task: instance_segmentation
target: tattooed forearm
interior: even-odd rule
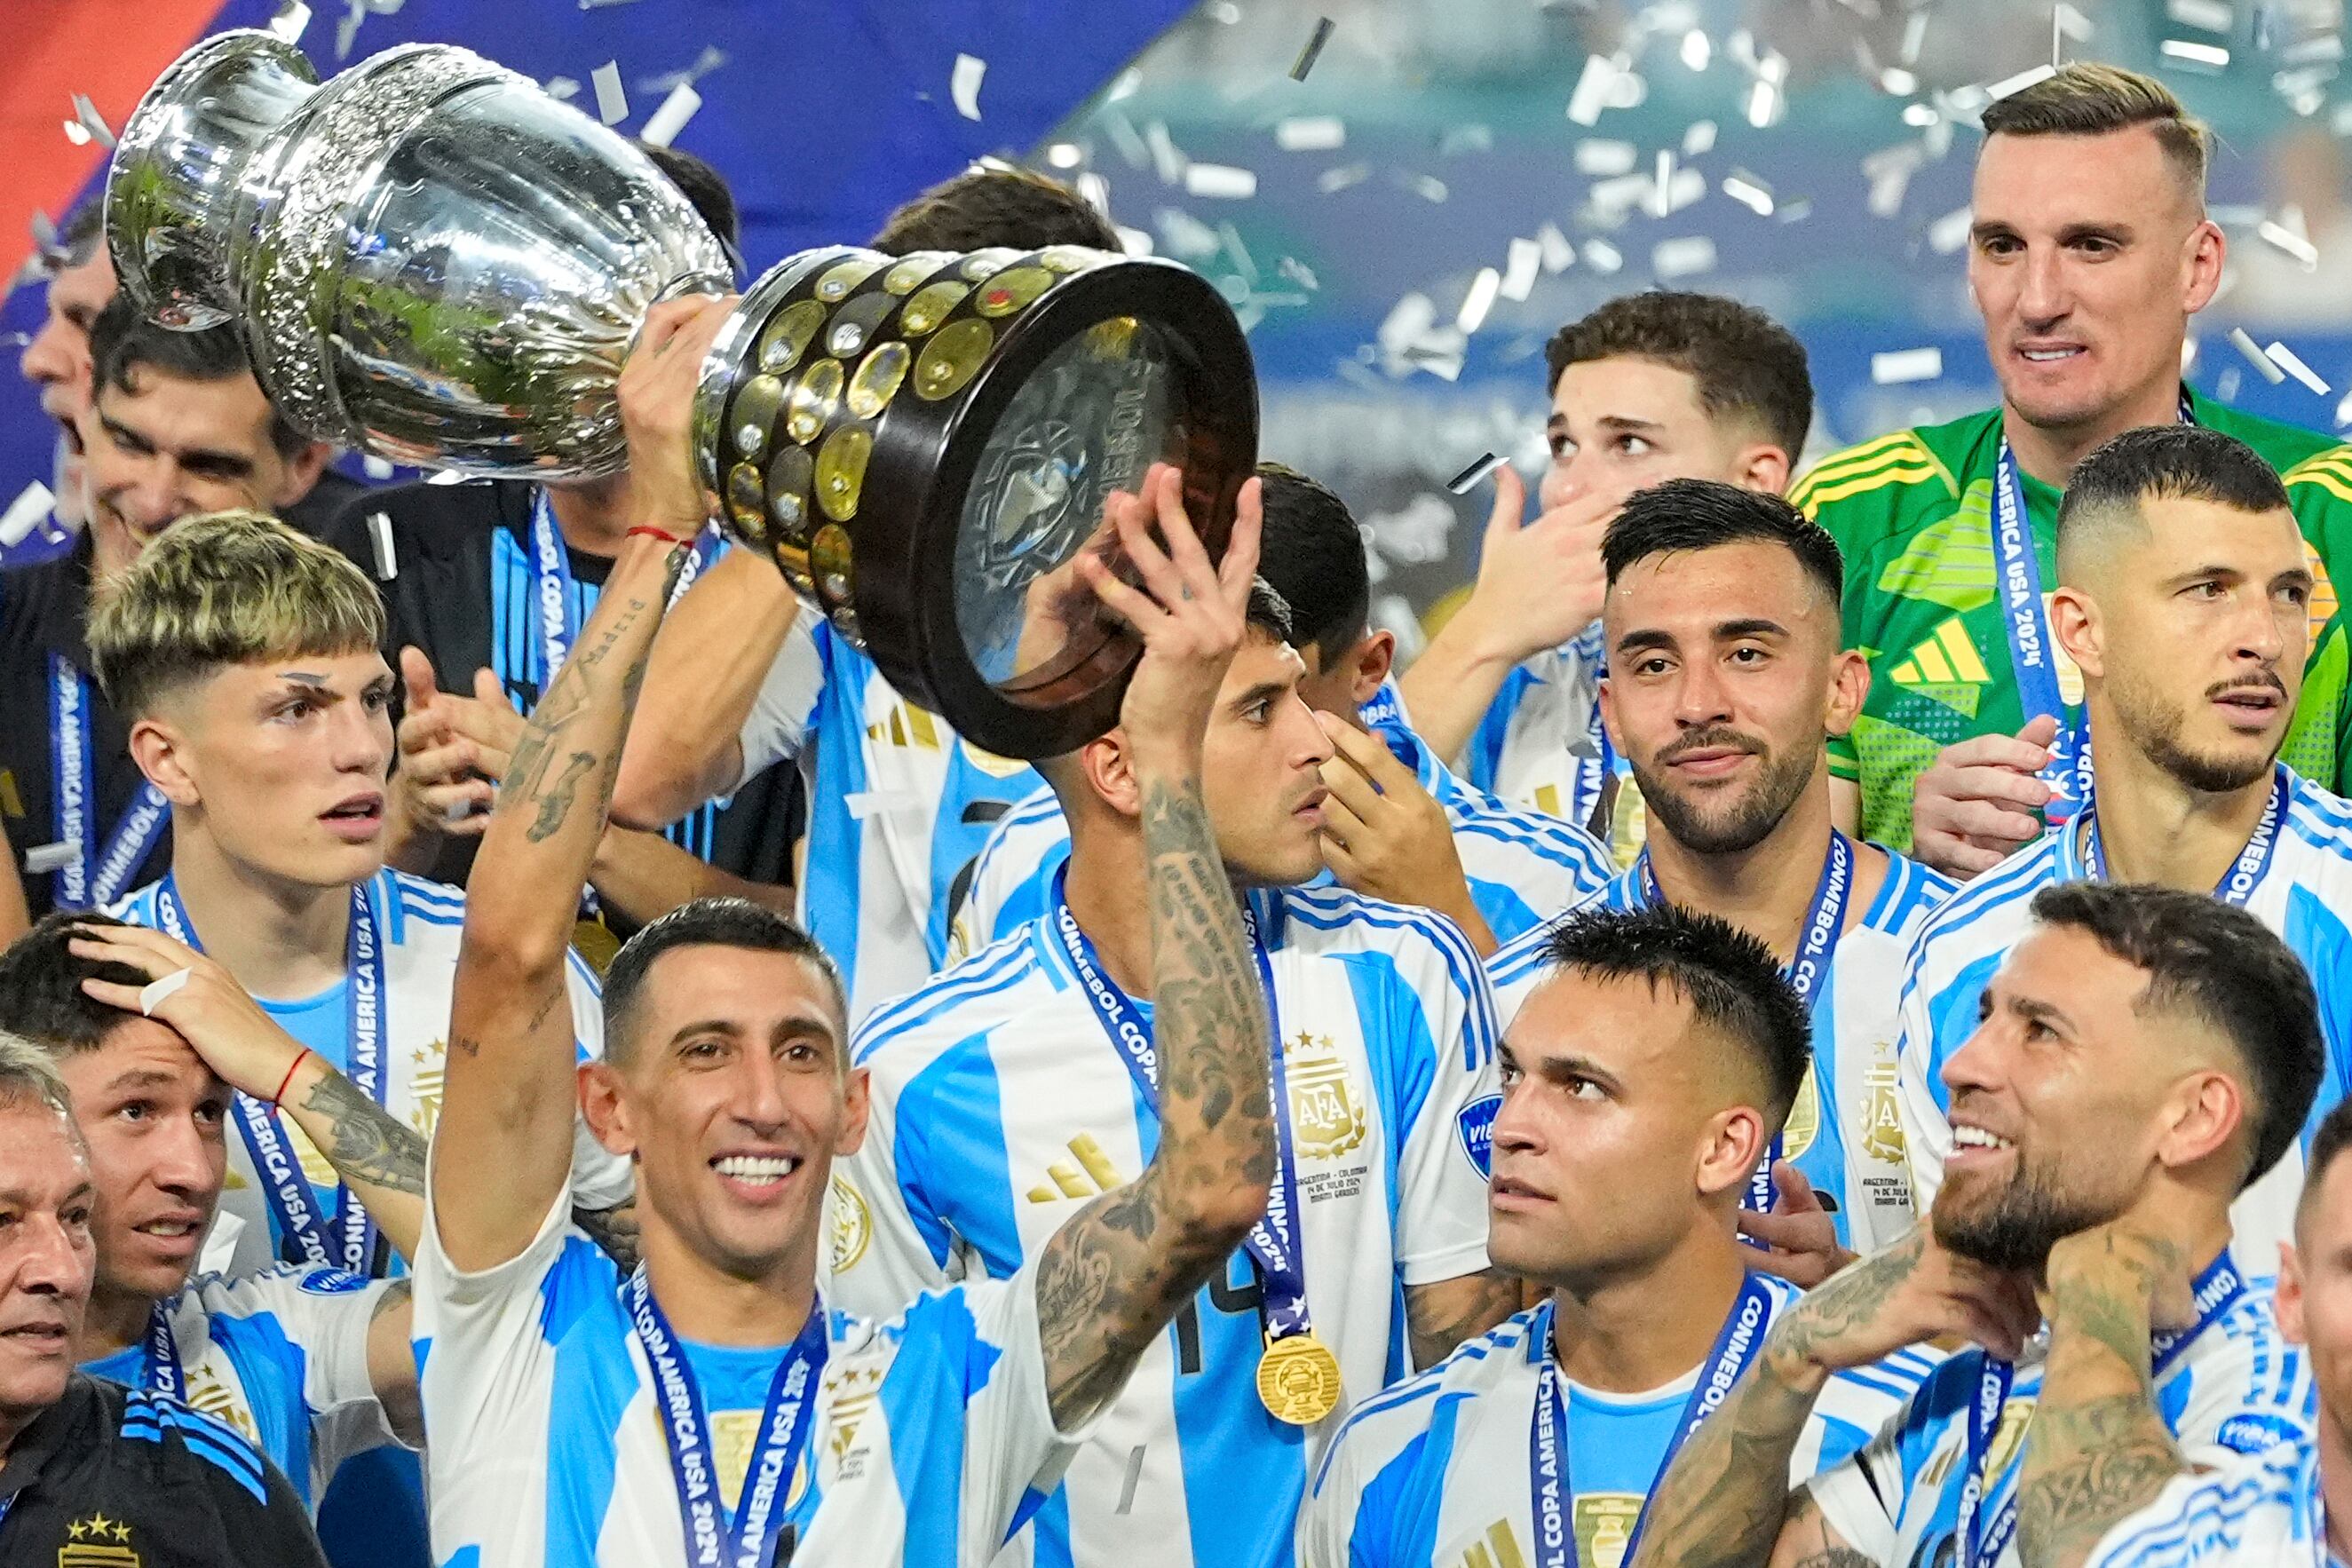
[[[597,1211],[574,1207],[573,1222],[604,1252],[624,1273],[634,1272],[639,1262],[639,1229],[634,1204]]]
[[[424,1192],[427,1142],[415,1130],[391,1115],[339,1072],[329,1072],[312,1084],[297,1118],[342,1180],[357,1187],[371,1187],[422,1197]]]
[[[2112,1525],[2147,1505],[2187,1464],[2155,1406],[2151,1372],[2151,1303],[2158,1273],[2178,1262],[2169,1248],[2099,1238],[2105,1244],[2086,1267],[2078,1258],[2052,1263],[2052,1347],[2026,1448],[2019,1497],[2020,1553],[2027,1568],[2076,1568]]]
[[[1465,1341],[1495,1326],[1521,1309],[1522,1282],[1516,1278],[1491,1271],[1433,1284],[1408,1287],[1405,1291],[1409,1331],[1415,1364],[1423,1369],[1433,1365]]]
[[[1155,1047],[1160,1065],[1160,1142],[1152,1162],[1136,1183],[1097,1200],[1052,1238],[1040,1259],[1036,1286],[1050,1397],[1055,1420],[1066,1426],[1087,1416],[1118,1391],[1143,1352],[1181,1305],[1227,1258],[1263,1208],[1276,1158],[1269,1091],[1267,1014],[1254,960],[1194,778],[1179,782],[1148,779],[1142,816],[1151,912]]]
[[[562,773],[538,795],[538,813],[527,835],[531,843],[542,842],[561,827],[572,808],[580,782],[597,763],[597,758],[590,752],[575,752],[569,758]]]

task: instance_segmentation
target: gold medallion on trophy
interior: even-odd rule
[[[1309,1331],[1267,1342],[1255,1378],[1260,1399],[1274,1418],[1289,1425],[1309,1427],[1329,1415],[1339,1405],[1342,1393],[1342,1374],[1333,1352]]]

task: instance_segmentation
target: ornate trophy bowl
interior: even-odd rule
[[[1188,509],[1213,555],[1222,552],[1258,435],[1254,367],[1238,323],[1216,289],[1181,266],[1066,247],[898,257],[841,247],[800,253],[761,278],[734,309],[703,366],[694,408],[696,460],[727,531],[775,563],[797,593],[908,697],[936,710],[976,746],[1024,760],[1070,751],[1112,725],[1139,644],[1100,613],[1073,563],[1087,549],[1119,565],[1102,512],[1111,489],[1134,490],[1154,460],[1181,465]],[[124,129],[108,185],[106,227],[122,286],[155,321],[183,329],[237,321],[261,384],[289,420],[312,436],[409,464],[559,482],[617,473],[625,458],[614,388],[635,331],[659,298],[728,287],[725,254],[688,202],[634,145],[509,71],[459,48],[416,45],[379,55],[320,86],[299,51],[266,34],[240,32],[204,42],[159,79]]]

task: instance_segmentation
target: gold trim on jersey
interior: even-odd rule
[[[870,1246],[873,1229],[870,1208],[861,1192],[844,1175],[837,1173],[831,1177],[826,1219],[829,1268],[835,1275],[845,1272],[859,1263]]]
[[[1368,1117],[1356,1097],[1350,1068],[1329,1036],[1317,1037],[1302,1031],[1285,1048],[1285,1068],[1296,1151],[1300,1159],[1330,1159],[1343,1155],[1363,1143],[1368,1133]]]
[[[1832,482],[1809,491],[1793,503],[1811,519],[1820,507],[1899,483],[1907,484],[1945,477],[1939,466],[1914,462],[1884,469],[1849,480]]]
[[[1922,479],[1942,476],[1949,485],[1949,476],[1911,429],[1906,429],[1831,454],[1798,480],[1789,492],[1790,502],[1807,512],[1819,504],[1872,489],[1900,477]],[[1851,481],[1860,481],[1832,496],[1822,493],[1831,488],[1847,485]]]
[[[1055,1160],[1046,1168],[1048,1182],[1032,1186],[1024,1195],[1029,1204],[1047,1204],[1071,1199],[1089,1199],[1122,1186],[1126,1182],[1092,1133],[1079,1132],[1065,1144],[1076,1163]]]
[[[60,1546],[57,1554],[58,1568],[141,1568],[142,1558],[130,1547],[131,1527],[127,1521],[107,1518],[100,1510],[89,1518],[71,1521],[68,1528],[68,1542]]]
[[[1471,1542],[1457,1560],[1456,1568],[1526,1568],[1526,1560],[1511,1523],[1507,1520],[1496,1520],[1487,1527],[1483,1540]]]
[[[1818,1137],[1822,1118],[1821,1096],[1813,1066],[1809,1063],[1782,1129],[1782,1157],[1792,1159],[1809,1150]]]

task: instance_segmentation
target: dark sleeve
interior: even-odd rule
[[[265,1496],[257,1500],[247,1482],[210,1462],[196,1462],[225,1538],[237,1552],[237,1562],[251,1568],[327,1568],[327,1562],[301,1499],[273,1462],[260,1457]]]

